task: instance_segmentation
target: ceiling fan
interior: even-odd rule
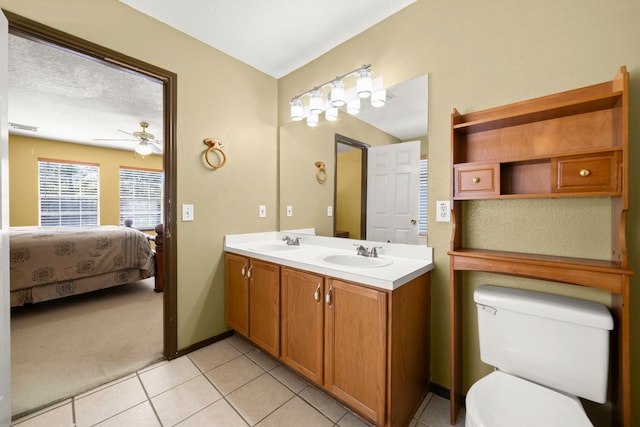
[[[145,156],[153,153],[158,154],[162,154],[163,148],[162,142],[155,139],[154,135],[148,132],[147,129],[150,123],[142,121],[139,124],[142,129],[141,131],[137,131],[132,133],[121,130],[118,131],[134,137],[131,139],[93,139],[97,141],[136,141],[139,143],[135,146],[134,151],[139,154]]]

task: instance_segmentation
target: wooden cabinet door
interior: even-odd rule
[[[339,398],[379,425],[383,425],[385,418],[387,356],[387,293],[328,278],[326,293],[329,297],[325,304],[325,363],[324,386]]]
[[[249,338],[266,351],[279,357],[280,336],[279,331],[280,323],[280,266],[258,260],[252,259],[248,274],[249,278]]]
[[[233,254],[227,253],[225,258],[226,276],[225,311],[225,319],[227,324],[237,332],[245,336],[249,337],[249,285],[246,273],[249,266],[249,258]]]
[[[324,279],[320,276],[286,268],[282,268],[281,281],[281,359],[290,367],[316,383],[322,384],[323,372],[323,353]]]

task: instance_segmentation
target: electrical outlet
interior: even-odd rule
[[[450,201],[436,201],[436,222],[450,222]]]
[[[289,205],[287,206],[286,207],[286,216],[288,217],[292,217],[293,215],[293,207]]]
[[[333,215],[333,208],[332,206],[328,206],[327,209],[327,215],[328,217],[332,217]]]
[[[183,204],[182,207],[182,221],[185,222],[190,221],[194,221],[194,206],[191,204]]]
[[[259,217],[261,218],[265,218],[266,216],[266,206],[264,205],[259,205]]]

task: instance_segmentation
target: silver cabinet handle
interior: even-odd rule
[[[242,267],[241,271],[241,275],[244,277],[246,277],[246,270],[247,264],[244,264]]]
[[[326,295],[325,294],[325,299],[326,303],[330,306],[332,305],[332,286],[330,286],[330,287]]]
[[[319,285],[318,283],[317,288],[314,293],[314,300],[319,303],[321,301],[320,292],[320,283]]]
[[[246,277],[249,279],[251,278],[252,271],[253,267],[253,265],[252,265],[248,268]]]

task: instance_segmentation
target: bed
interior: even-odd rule
[[[10,229],[10,298],[12,307],[35,303],[98,290],[155,276],[155,266],[154,255],[147,235],[136,229],[117,226],[101,226],[99,227],[15,227]]]

